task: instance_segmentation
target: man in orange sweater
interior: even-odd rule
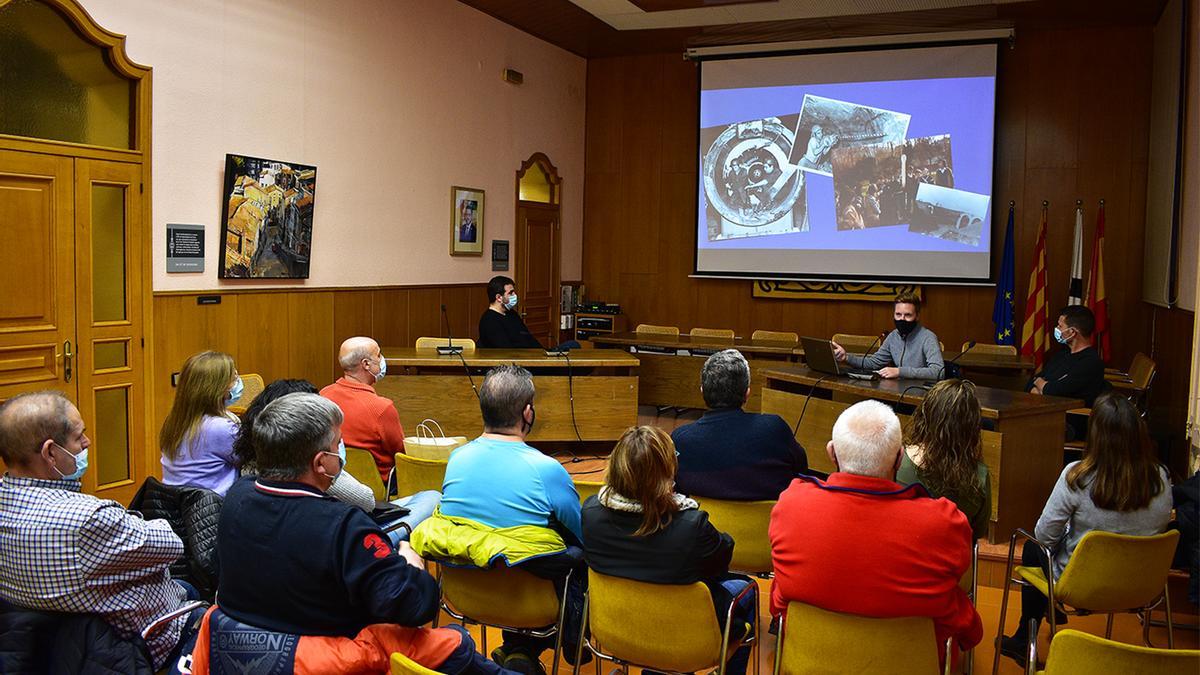
[[[367,449],[372,454],[381,477],[386,483],[395,463],[394,453],[404,452],[404,434],[397,410],[391,400],[376,393],[373,385],[386,375],[386,362],[376,341],[368,337],[350,337],[342,343],[339,353],[339,361],[344,373],[343,377],[321,390],[320,394],[338,405],[346,419],[341,429],[345,446]]]

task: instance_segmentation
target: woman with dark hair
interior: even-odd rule
[[[1164,532],[1172,507],[1172,495],[1167,471],[1156,461],[1146,427],[1134,405],[1122,396],[1107,392],[1096,400],[1089,421],[1087,448],[1082,460],[1068,464],[1062,473],[1037,523],[1034,533],[1038,540],[1048,545],[1053,553],[1053,560],[1047,560],[1035,542],[1025,542],[1022,565],[1039,566],[1056,577],[1062,573],[1079,541],[1090,531],[1097,530],[1136,536],[1147,536]],[[1048,599],[1035,588],[1023,587],[1021,620],[1015,635],[1001,639],[1001,652],[1024,665],[1029,619],[1035,619],[1039,623],[1047,611]]]
[[[903,484],[922,483],[933,497],[944,497],[953,501],[970,522],[975,540],[987,536],[991,510],[990,472],[982,460],[981,429],[981,409],[972,383],[966,380],[953,379],[939,382],[923,397],[910,422],[896,482]]]
[[[605,484],[596,496],[588,498],[582,507],[582,528],[587,566],[601,574],[651,583],[680,585],[704,581],[712,593],[718,619],[723,624],[733,598],[754,582],[748,578],[728,574],[734,543],[730,536],[717,530],[695,501],[673,491],[678,456],[669,434],[655,427],[644,426],[627,429],[611,453]],[[743,597],[735,610],[731,638],[741,640],[751,635],[755,589]],[[744,645],[731,655],[724,671],[732,675],[744,675],[751,647]]]

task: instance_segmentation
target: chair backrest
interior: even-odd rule
[[[646,334],[665,335],[678,337],[680,332],[678,327],[647,324],[639,324],[635,329],[635,333]]]
[[[1142,537],[1092,530],[1081,539],[1062,574],[1055,585],[1054,594],[1056,599],[1072,607],[1099,612],[1123,611],[1150,605],[1162,594],[1165,585],[1179,537],[1179,530],[1173,530],[1157,535]]]
[[[1130,673],[1154,673],[1158,675],[1194,675],[1200,671],[1200,650],[1188,649],[1159,649],[1117,642],[1072,629],[1061,629],[1054,634],[1047,657],[1044,675],[1073,675],[1077,673],[1088,673],[1094,675],[1126,675]]]
[[[374,458],[371,452],[365,449],[346,446],[346,463],[343,469],[360,482],[371,488],[376,500],[386,500],[386,490]]]
[[[700,498],[700,507],[708,513],[710,522],[719,530],[730,535],[735,543],[730,569],[749,574],[766,574],[772,572],[771,546],[768,531],[771,511],[777,501],[755,501],[741,502],[716,499]]]
[[[560,605],[552,582],[535,576],[526,571],[501,564],[489,569],[462,567],[439,564],[442,594],[446,603],[461,614],[484,624],[517,628],[543,628],[557,623]]]
[[[867,335],[845,334],[838,333],[833,336],[832,340],[837,343],[849,352],[863,353],[873,345],[878,346],[878,335]]]
[[[974,347],[970,347],[970,342],[963,342],[960,352],[964,352],[970,349],[972,353],[1001,356],[1017,356],[1018,352],[1016,347],[1012,345],[1004,345],[990,344],[977,342]]]
[[[574,480],[574,484],[579,497],[581,505],[588,497],[598,495],[599,490],[604,485],[603,481],[592,481]]]
[[[779,636],[780,645],[776,675],[815,672],[916,674],[925,675],[939,671],[939,654],[932,620],[928,618],[868,618],[832,612],[798,602],[790,602]]]
[[[1142,352],[1138,352],[1134,356],[1128,373],[1132,382],[1133,386],[1139,389],[1148,389],[1152,383],[1156,370],[1156,362]]]
[[[390,659],[390,675],[438,675],[438,671],[432,670],[421,665],[402,653],[398,652],[392,652]]]
[[[441,490],[448,460],[427,459],[410,456],[402,453],[397,453],[395,461],[395,480],[397,488],[397,494],[404,496],[411,495],[424,490]]]
[[[589,570],[588,617],[593,640],[599,644],[605,653],[630,663],[662,671],[689,672],[712,669],[718,665],[722,637],[709,589],[701,582],[685,585],[654,584],[613,577]],[[670,639],[661,639],[668,627]]]
[[[440,346],[448,346],[450,343],[446,337],[418,337],[414,346],[419,349],[433,349]],[[453,346],[460,347],[465,351],[475,351],[476,347],[475,340],[468,338],[463,338],[453,337]]]
[[[795,344],[799,342],[799,337],[798,333],[792,332],[761,330],[756,330],[752,333],[751,340],[786,342]]]
[[[261,374],[251,373],[240,374],[243,384],[243,391],[237,402],[229,407],[229,411],[239,416],[245,413],[245,412],[256,397],[264,390],[265,386],[264,380]]]
[[[690,337],[695,338],[705,338],[725,340],[733,340],[735,336],[734,331],[730,329],[692,328],[689,333]]]

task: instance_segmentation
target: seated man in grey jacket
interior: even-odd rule
[[[835,355],[839,361],[848,362],[852,367],[876,371],[881,378],[938,379],[944,368],[944,361],[937,336],[919,323],[920,300],[915,294],[902,293],[895,298],[894,309],[895,329],[889,333],[877,351],[866,355],[847,354],[844,348],[834,342]]]

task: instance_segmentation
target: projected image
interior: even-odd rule
[[[917,190],[909,231],[927,236],[979,247],[989,204],[990,196],[926,183],[921,183]]]
[[[835,148],[842,149],[865,145],[884,143],[899,143],[905,139],[911,115],[858,104],[851,102],[805,94],[795,134],[796,141],[806,150],[797,163],[802,169],[826,175],[832,175],[832,153]]]
[[[902,166],[904,144],[885,143],[836,149],[832,154],[832,165],[838,230],[852,230],[903,223],[906,213]]]
[[[709,147],[703,158],[702,175],[707,207],[707,229],[709,241],[791,233],[808,230],[804,194],[804,175],[792,161],[794,138],[791,128],[796,115],[787,120],[770,117],[701,130],[701,147]]]

